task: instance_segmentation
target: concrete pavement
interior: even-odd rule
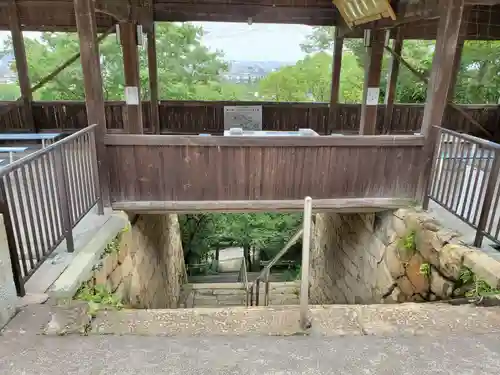
[[[427,336],[401,337],[352,336],[331,338],[305,337],[230,337],[180,338],[129,336],[71,336],[61,337],[31,336],[0,339],[0,374],[5,375],[57,375],[80,374],[90,375],[167,374],[201,375],[210,374],[340,374],[344,375],[377,374],[432,375],[443,374],[457,375],[480,374],[498,374],[500,366],[500,338],[497,334],[467,335],[432,337]]]

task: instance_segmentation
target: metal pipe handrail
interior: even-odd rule
[[[42,149],[36,151],[2,168],[0,172],[0,178],[15,170],[24,165],[40,157],[49,153],[54,150],[59,148],[63,145],[70,142],[79,137],[83,134],[93,131],[97,126],[97,124],[93,124],[66,137],[62,140],[54,143]]]
[[[479,144],[487,148],[498,150],[500,150],[500,144],[490,141],[474,136],[468,134],[462,133],[447,129],[437,126],[434,127],[438,129],[443,133],[445,133],[464,139],[469,140],[469,141],[474,143]]]

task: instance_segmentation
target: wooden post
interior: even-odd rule
[[[435,50],[430,78],[427,92],[427,96],[422,123],[421,132],[426,138],[424,149],[424,168],[420,179],[418,195],[423,197],[423,206],[427,209],[429,201],[427,192],[430,184],[430,178],[432,166],[432,161],[436,147],[437,131],[431,131],[433,126],[441,126],[448,100],[449,91],[452,86],[453,69],[456,59],[457,47],[464,9],[464,0],[444,0],[439,3],[440,17],[438,27]]]
[[[368,38],[365,38],[367,43],[368,42],[365,67],[365,79],[361,112],[360,129],[359,134],[364,135],[372,135],[376,134],[376,124],[377,118],[378,100],[380,88],[380,81],[385,39],[383,30],[367,30],[370,34]]]
[[[331,85],[331,97],[329,111],[329,118],[328,127],[326,130],[325,134],[329,134],[335,129],[336,123],[338,119],[338,110],[339,92],[342,57],[343,43],[344,39],[339,36],[339,28],[336,26],[335,31],[334,47],[333,56],[332,72]]]
[[[106,133],[106,118],[104,104],[103,88],[97,39],[97,30],[95,17],[94,0],[74,0],[75,15],[80,45],[80,56],[84,80],[85,96],[88,124],[98,124],[96,131],[96,151],[98,164],[101,194],[105,205],[109,205],[108,177],[108,173],[105,162],[105,152],[104,137]],[[103,207],[98,206],[98,213],[103,214]]]
[[[142,111],[140,93],[139,58],[137,44],[137,24],[134,22],[124,22],[120,24],[120,32],[121,42],[123,49],[123,56],[125,83],[125,95],[127,115],[127,119],[125,124],[125,128],[129,133],[138,134],[143,134]]]
[[[153,24],[152,30],[147,32],[148,60],[149,79],[150,95],[151,126],[152,134],[161,134],[159,115],[158,98],[158,81],[157,62],[156,45],[155,28]]]
[[[312,201],[311,197],[306,197],[304,201],[303,231],[302,242],[302,252],[301,275],[300,300],[300,325],[303,330],[310,328],[310,323],[308,317],[309,289],[309,261],[310,255],[311,233],[312,207]]]
[[[452,81],[449,89],[447,99],[448,97],[448,102],[453,102],[458,75],[460,68],[461,59],[464,46],[464,42],[465,42],[463,38],[461,38],[458,43],[457,46],[452,71]]]
[[[385,96],[385,105],[384,128],[384,133],[390,133],[393,113],[394,107],[394,103],[396,95],[398,74],[399,74],[400,63],[398,59],[391,55],[389,70],[387,80],[387,86]],[[396,54],[401,55],[403,44],[403,39],[401,30],[397,28],[395,37],[392,44],[392,49]]]
[[[456,59],[457,48],[464,7],[464,0],[445,0],[440,3],[440,16],[431,73],[427,93],[427,98],[424,110],[421,132],[424,136],[428,136],[431,126],[441,126],[443,117],[448,100],[448,93],[452,85],[453,69]]]
[[[26,126],[30,131],[34,130],[35,132],[39,131],[38,126],[34,123],[32,109],[32,94],[30,81],[28,73],[28,66],[22,31],[21,25],[15,0],[9,0],[9,20],[16,65],[20,90],[24,108]]]

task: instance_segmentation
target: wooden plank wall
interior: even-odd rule
[[[259,138],[225,137],[108,135],[105,140],[110,173],[110,193],[112,202],[149,201],[285,200],[303,199],[307,194],[316,199],[353,198],[415,198],[418,180],[421,172],[423,136],[363,136],[288,138]]]
[[[328,128],[328,103],[279,103],[257,102],[206,102],[184,101],[161,101],[160,106],[160,125],[163,133],[174,133],[197,134],[203,132],[217,134],[223,133],[223,105],[262,105],[264,130],[295,130],[301,127],[309,127],[321,134],[330,134],[334,132],[358,132],[359,126],[361,104],[339,104],[340,120],[333,128]],[[87,120],[84,102],[33,102],[33,113],[36,123],[42,131],[73,131],[86,126]],[[389,131],[393,133],[412,133],[419,130],[423,114],[423,104],[396,104]],[[485,105],[483,106],[462,106],[466,111],[492,133],[496,135],[494,140],[500,140],[499,128],[500,116],[499,105]],[[126,112],[124,102],[106,102],[106,116],[108,128],[118,132],[122,129]],[[444,124],[446,128],[479,136],[483,136],[456,111],[450,108],[447,111]],[[25,130],[22,118],[22,107],[0,116],[0,131]],[[145,132],[149,132],[150,117],[149,102],[143,102],[143,120]],[[378,132],[382,134],[383,128],[385,106],[381,105],[378,110],[377,123]]]

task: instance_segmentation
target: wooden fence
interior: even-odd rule
[[[342,136],[320,137],[274,137],[270,138],[174,136],[126,135],[107,135],[105,139],[107,153],[106,158],[110,172],[110,194],[112,202],[169,202],[188,201],[192,202],[298,200],[301,208],[304,196],[310,196],[314,199],[365,198],[395,198],[416,199],[417,187],[422,169],[422,154],[423,136]]]
[[[49,146],[33,153],[3,168],[0,172],[0,212],[4,218],[10,254],[12,261],[15,281],[18,294],[24,295],[24,284],[35,271],[65,238],[69,252],[74,250],[72,229],[100,199],[101,194],[99,185],[95,147],[95,126],[91,126]]]
[[[159,106],[161,133],[177,133],[190,134],[207,133],[218,134],[223,132],[223,106],[228,105],[263,105],[263,125],[265,130],[295,130],[306,127],[311,128],[320,134],[330,134],[334,132],[356,133],[359,129],[361,104],[340,104],[333,128],[328,122],[329,106],[324,103],[282,103],[260,102],[214,102],[180,101],[162,101]],[[33,102],[33,114],[36,127],[42,131],[72,131],[80,129],[87,125],[86,111],[84,102],[61,101],[55,102],[39,102]],[[378,110],[377,125],[378,133],[413,133],[420,129],[423,113],[423,104],[396,104],[394,110],[390,127],[383,130],[385,106],[381,105]],[[497,105],[483,105],[479,106],[462,106],[469,114],[493,134],[500,138],[498,128],[500,112]],[[122,128],[127,115],[124,102],[106,102],[106,116],[108,129],[119,132]],[[444,126],[450,129],[482,136],[463,116],[450,107],[445,114]],[[31,131],[24,127],[22,108],[17,108],[6,114],[0,115],[0,131],[22,130]],[[150,133],[150,102],[143,102],[143,121],[146,131]]]

